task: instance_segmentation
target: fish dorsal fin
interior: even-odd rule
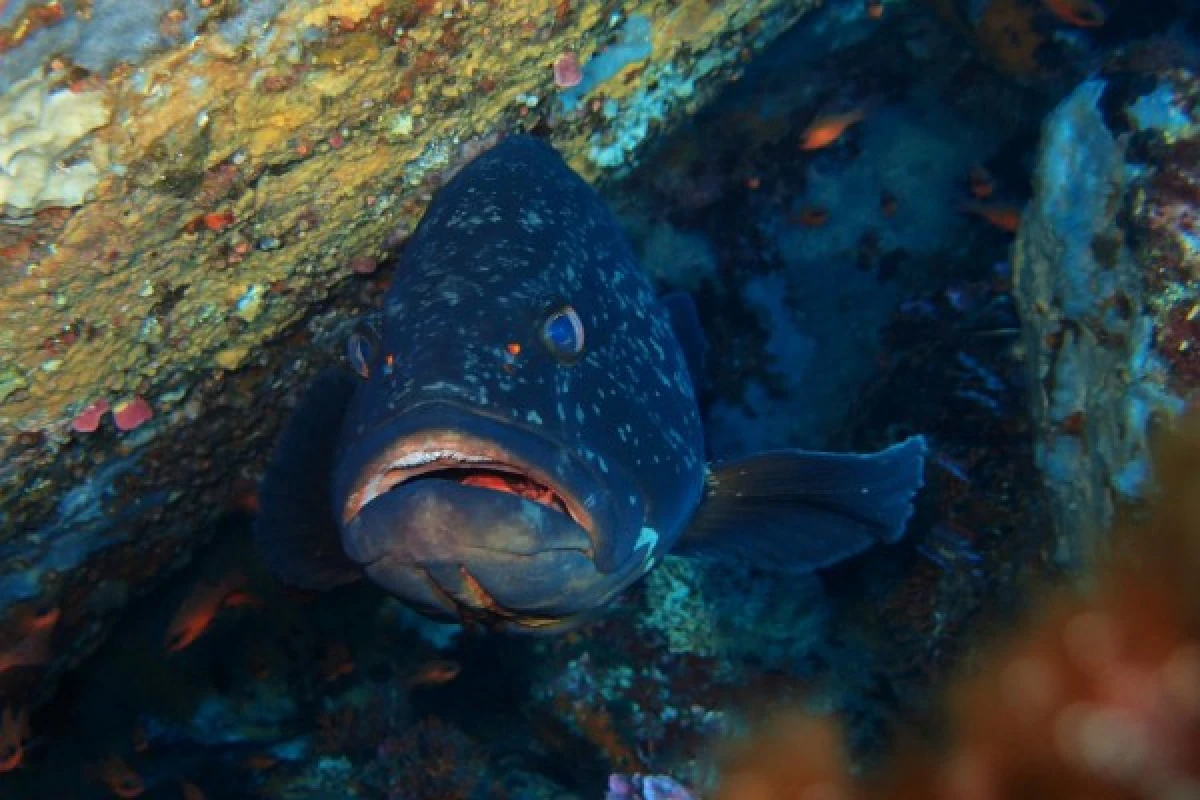
[[[783,450],[767,452],[719,464],[711,469],[705,495],[678,548],[679,554],[712,557],[737,557],[764,568],[802,572],[829,566],[854,555],[879,542],[898,541],[913,510],[913,496],[923,484],[923,468],[926,445],[922,436],[916,436],[878,452],[865,454]]]
[[[688,292],[676,291],[662,296],[660,301],[666,309],[676,338],[684,354],[693,387],[698,391],[702,388],[705,377],[706,361],[708,346],[694,301]]]
[[[259,512],[254,525],[254,538],[264,563],[285,582],[304,588],[325,590],[361,577],[360,569],[344,554],[331,497],[334,456],[342,421],[356,385],[356,379],[342,370],[327,370],[318,376],[289,417],[277,442],[259,490]]]

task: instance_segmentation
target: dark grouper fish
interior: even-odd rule
[[[561,631],[590,618],[673,549],[792,570],[818,569],[902,535],[921,481],[925,446],[920,436],[869,455],[778,450],[712,466],[705,464],[702,424],[682,342],[697,342],[701,333],[673,328],[695,324],[688,305],[658,300],[615,218],[596,192],[545,143],[513,135],[473,161],[440,190],[402,253],[377,332],[352,336],[348,355],[358,374],[327,372],[320,377],[288,420],[261,488],[256,540],[266,562],[286,581],[307,588],[329,588],[364,576],[429,616],[518,631]]]

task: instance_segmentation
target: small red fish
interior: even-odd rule
[[[0,674],[12,668],[43,665],[49,661],[51,653],[50,646],[52,634],[61,614],[59,609],[53,608],[28,620],[26,627],[26,636],[18,643],[0,653]]]
[[[277,765],[278,761],[275,757],[268,753],[259,753],[253,754],[246,758],[243,765],[249,769],[258,772],[265,771],[271,769]]]
[[[6,707],[0,715],[0,773],[7,772],[17,768],[23,763],[25,747],[30,735],[27,709],[23,709],[15,714]]]
[[[805,227],[819,227],[824,225],[828,221],[830,214],[827,208],[816,206],[808,206],[790,218],[790,221]]]
[[[864,120],[869,110],[865,104],[855,109],[844,113],[825,115],[820,115],[806,128],[801,137],[800,150],[811,151],[821,149],[835,143],[850,127]]]
[[[140,796],[145,790],[144,783],[139,775],[122,760],[119,756],[113,755],[100,764],[98,775],[100,781],[105,784],[115,796],[124,800],[131,800]]]
[[[229,605],[234,607],[252,605],[258,602],[254,596],[240,590],[246,578],[239,573],[235,573],[216,585],[201,581],[181,605],[168,627],[165,642],[168,652],[176,652],[187,647],[199,638],[209,627],[223,606]]]
[[[234,481],[230,491],[230,504],[232,508],[251,514],[257,513],[259,507],[257,489],[256,484],[252,481],[241,479]]]
[[[1071,25],[1078,27],[1090,28],[1104,25],[1108,17],[1107,11],[1098,3],[1093,0],[1043,0],[1045,7],[1058,18]]]
[[[145,753],[149,748],[149,740],[144,726],[140,720],[135,722],[131,732],[131,743],[134,751],[138,753]]]
[[[1020,207],[1000,204],[987,204],[975,202],[963,203],[960,208],[962,212],[972,214],[980,217],[995,227],[1010,233],[1015,233],[1019,226],[1022,209]]]
[[[181,781],[181,789],[184,800],[206,800],[206,796],[202,790],[193,783],[186,781]]]
[[[888,217],[894,216],[898,208],[898,201],[896,196],[889,190],[885,189],[881,191],[880,200],[880,210],[883,216]]]
[[[408,682],[409,686],[424,685],[437,685],[446,683],[456,678],[461,672],[461,665],[452,660],[439,659],[429,662],[421,666],[409,677]]]
[[[249,656],[247,664],[250,675],[255,680],[261,681],[267,679],[272,674],[272,667],[271,660],[265,652],[261,651],[253,651]]]
[[[971,195],[975,198],[981,200],[990,198],[993,194],[995,190],[995,183],[990,173],[982,166],[976,165],[971,170],[968,176],[968,188]]]
[[[345,642],[333,642],[326,647],[320,663],[320,669],[325,681],[331,682],[339,678],[353,674],[356,668],[351,652]]]
[[[223,606],[230,608],[252,608],[257,609],[263,606],[262,600],[256,595],[242,590],[234,590],[224,598]]]

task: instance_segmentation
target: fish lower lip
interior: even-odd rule
[[[424,477],[395,484],[366,504],[342,529],[343,551],[358,564],[374,564],[381,555],[395,562],[408,564],[502,562],[519,563],[537,557],[548,557],[555,553],[575,552],[588,559],[593,558],[593,545],[588,531],[559,508],[532,500],[518,491],[496,490],[438,477],[441,472],[431,472]]]
[[[487,623],[504,622],[540,628],[560,624],[562,620],[604,606],[618,582],[598,576],[586,554],[556,550],[541,552],[534,558],[501,559],[461,552],[451,559],[411,560],[402,556],[386,557],[364,566],[365,576],[384,589],[427,612]]]

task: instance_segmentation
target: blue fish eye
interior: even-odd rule
[[[563,306],[551,312],[542,324],[541,337],[544,344],[555,356],[568,361],[576,358],[584,351],[585,335],[583,323],[577,312],[570,306]]]

